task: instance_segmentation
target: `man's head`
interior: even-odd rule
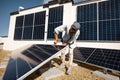
[[[80,29],[80,24],[78,22],[74,22],[71,26],[70,31],[68,32],[72,33],[76,33],[76,31]]]

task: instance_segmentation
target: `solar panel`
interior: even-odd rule
[[[20,53],[13,54],[10,59],[7,66],[6,70],[3,77],[3,80],[14,80],[19,79],[17,80],[22,80],[32,73],[36,70],[41,67],[46,63],[52,59],[57,55],[60,53],[58,52],[64,48],[64,46],[56,45],[58,46],[50,45],[44,45],[40,44],[36,44],[34,45],[33,45],[29,48],[25,50]]]
[[[21,16],[16,17],[15,31],[14,36],[14,40],[27,40],[25,39],[29,40],[27,39],[31,40],[34,39],[35,40],[40,39],[44,39],[44,37],[45,23],[46,11],[42,11],[40,12],[34,13]]]
[[[98,39],[102,40],[117,41],[119,41],[120,39],[120,13],[119,15],[120,9],[120,4],[119,6],[120,0],[110,0],[103,2],[99,3],[99,15],[100,13],[99,18],[99,31],[100,29],[99,33],[100,32],[99,36],[100,38]]]
[[[81,29],[80,27],[81,34],[78,38],[78,40],[97,40],[97,26],[96,28],[97,24],[97,6],[96,8],[97,4],[95,3],[93,4],[89,4],[81,6],[78,6],[77,9],[77,23],[78,21],[81,25]]]
[[[44,39],[44,35],[45,27],[45,20],[46,16],[44,15],[46,15],[46,11],[42,11],[42,12],[35,13],[35,17],[34,26],[33,32],[34,30],[33,34],[33,38],[34,40],[37,39]]]
[[[80,37],[77,39],[82,40],[92,40],[96,41],[94,40],[109,41],[119,41],[120,39],[120,4],[119,6],[120,0],[105,0],[107,1],[103,1],[98,3],[93,3],[89,4],[81,5],[77,7],[77,20],[81,25],[81,30],[80,28],[81,33]]]
[[[14,39],[17,40],[21,40],[23,27],[23,22],[24,16],[20,16],[16,17],[15,32],[14,35]]]
[[[57,6],[59,7],[49,8],[49,12],[48,25],[48,36],[47,34],[48,39],[53,39],[54,37],[53,33],[55,28],[56,27],[57,27],[63,24],[63,6]],[[61,33],[59,37],[61,38],[62,34]]]
[[[80,61],[86,63],[94,64],[94,65],[98,66],[111,70],[119,71],[120,73],[120,50],[108,49],[93,48],[89,48],[77,47],[74,51],[75,55],[74,53],[74,60]]]

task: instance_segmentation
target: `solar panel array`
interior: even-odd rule
[[[63,6],[59,6],[57,7],[51,8],[49,9],[49,13],[48,26],[48,33],[47,38],[50,39],[54,39],[54,35],[53,35],[55,27],[57,27],[63,24]],[[59,37],[63,36],[62,35],[61,33]]]
[[[78,61],[80,61],[86,63],[94,64],[94,65],[106,68],[106,69],[118,71],[120,72],[120,50],[110,49],[105,49],[95,48],[91,48],[77,47],[74,51],[75,55],[74,53],[74,59]]]
[[[20,53],[13,54],[10,59],[5,72],[3,78],[3,80],[10,80],[23,79],[29,75],[37,69],[43,66],[46,63],[52,59],[57,55],[55,54],[59,54],[59,52],[57,52],[64,48],[64,46],[61,46],[57,45],[59,46],[47,45],[37,44],[35,45],[34,45]],[[37,66],[38,68],[36,68]]]
[[[31,13],[33,14],[24,15],[16,17],[15,31],[14,36],[14,40],[33,40],[40,39],[44,39],[44,33],[45,25],[45,21],[46,11],[41,11],[43,12]]]
[[[120,39],[120,4],[119,6],[120,0],[106,0],[108,1],[98,2],[100,3],[95,3],[83,5],[77,7],[77,20],[81,25],[81,34],[79,38],[79,40],[93,40],[104,41],[102,40],[107,41],[119,41]]]

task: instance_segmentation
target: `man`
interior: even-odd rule
[[[69,62],[67,66],[67,72],[65,73],[70,74],[71,74],[71,68],[73,60],[73,50],[76,46],[76,41],[80,33],[80,29],[79,31],[80,27],[80,24],[78,22],[74,22],[71,26],[63,25],[59,26],[56,28],[55,28],[54,32],[55,42],[54,40],[54,45],[56,45],[58,43],[59,39],[58,35],[59,35],[60,32],[62,32],[62,40],[61,41],[63,45],[67,46],[68,49],[65,50],[68,50],[69,57],[69,61],[67,62]],[[58,67],[60,68],[64,68],[66,66],[65,61],[65,52],[62,52],[61,56],[62,60],[62,64]]]

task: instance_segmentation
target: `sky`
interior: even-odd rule
[[[0,0],[0,36],[8,36],[9,25],[10,19],[10,13],[18,10],[19,6],[23,6],[25,9],[33,7],[39,5],[41,5],[48,2],[48,1],[52,1],[50,0]],[[80,1],[82,0],[74,0],[75,2]]]

